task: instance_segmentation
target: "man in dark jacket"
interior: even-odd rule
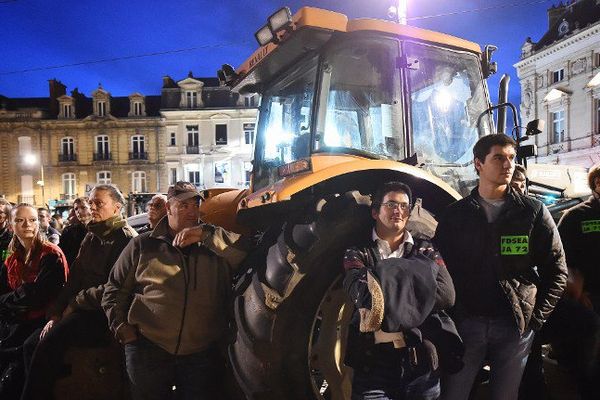
[[[370,398],[377,395],[387,399],[404,399],[408,394],[411,398],[428,399],[437,399],[440,391],[436,348],[438,344],[423,326],[432,324],[425,321],[434,314],[454,304],[454,290],[452,281],[439,254],[430,243],[415,232],[413,236],[406,228],[412,202],[411,189],[401,182],[389,182],[382,185],[373,196],[371,210],[375,225],[369,238],[364,245],[347,249],[344,258],[345,277],[344,287],[355,307],[350,327],[345,362],[354,369],[352,388],[352,399]]]
[[[47,312],[49,320],[39,336],[39,342],[35,348],[36,338],[35,334],[26,342],[24,350],[26,362],[31,359],[25,387],[22,399],[48,399],[63,360],[63,356],[70,346],[76,344],[80,346],[95,345],[110,340],[107,320],[101,307],[101,301],[110,270],[122,251],[131,239],[138,235],[120,214],[125,202],[120,191],[114,185],[97,185],[90,193],[89,202],[91,206],[92,220],[87,226],[88,232],[82,243],[79,253],[70,269],[70,276],[54,304]]]
[[[82,242],[88,232],[86,226],[90,222],[92,217],[90,208],[87,197],[79,197],[73,201],[73,208],[75,215],[71,222],[64,228],[61,236],[61,240],[59,244],[65,255],[69,264],[71,266],[77,256]]]
[[[483,136],[474,146],[474,164],[479,176],[479,184],[470,195],[447,208],[439,220],[435,241],[443,255],[456,288],[456,303],[454,314],[458,330],[465,344],[464,369],[444,381],[442,399],[467,399],[475,378],[487,355],[491,368],[490,386],[493,398],[516,399],[521,378],[535,332],[541,328],[564,291],[567,275],[563,249],[558,232],[549,212],[541,202],[517,193],[509,186],[515,163],[516,143],[510,137],[500,134]]]
[[[600,245],[600,163],[590,169],[588,175],[588,184],[593,193],[586,201],[571,208],[564,214],[559,222],[558,227],[565,250],[569,272],[574,280],[581,279],[581,284],[578,293],[574,293],[576,297],[587,303],[595,309],[597,313],[600,312],[600,270],[598,257],[593,255]]]

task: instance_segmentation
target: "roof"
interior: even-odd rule
[[[564,7],[564,12],[556,20],[556,21],[548,30],[537,43],[534,43],[533,50],[539,50],[571,35],[577,30],[583,29],[600,21],[600,4],[595,0],[582,0]]]
[[[49,98],[45,97],[37,98],[9,98],[5,96],[0,95],[0,108],[4,108],[10,111],[15,111],[23,109],[32,109],[30,108],[38,109],[49,110]]]

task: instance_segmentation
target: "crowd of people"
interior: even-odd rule
[[[363,244],[346,249],[342,263],[345,271],[343,285],[353,308],[344,362],[353,369],[352,399],[469,399],[484,365],[488,365],[491,399],[548,399],[541,353],[542,345],[551,343],[556,357],[575,374],[581,399],[595,398],[594,384],[600,377],[600,274],[593,250],[600,242],[600,166],[590,169],[589,183],[593,196],[565,213],[557,226],[545,205],[527,194],[526,169],[515,165],[516,143],[506,135],[487,135],[475,143],[473,161],[480,180],[470,195],[449,206],[437,216],[435,235],[408,228],[415,201],[410,187],[399,181],[382,182],[371,197],[372,231]],[[232,277],[251,247],[247,238],[201,221],[199,207],[202,197],[192,183],[176,182],[165,195],[155,195],[148,204],[148,225],[136,232],[123,217],[125,198],[114,185],[96,185],[88,197],[77,198],[65,224],[46,209],[0,200],[0,398],[49,399],[61,374],[64,356],[71,347],[96,346],[117,340],[123,347],[126,370],[133,399],[167,399],[175,386],[180,399],[216,399],[222,340],[227,336]]]

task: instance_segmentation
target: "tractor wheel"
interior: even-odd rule
[[[367,198],[354,191],[320,200],[311,210],[301,215],[293,216],[285,223],[277,240],[269,249],[264,267],[255,269],[251,282],[242,294],[235,299],[234,309],[237,328],[237,339],[229,351],[231,362],[238,381],[249,398],[261,400],[270,399],[302,400],[313,399],[349,400],[351,370],[343,365],[347,327],[351,311],[342,288],[343,269],[342,264],[343,251],[348,247],[357,244],[370,234],[371,221]]]

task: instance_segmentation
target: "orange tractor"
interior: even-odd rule
[[[392,179],[409,183],[417,200],[409,225],[424,235],[432,235],[436,227],[432,215],[469,192],[477,180],[472,162],[472,147],[480,136],[494,132],[493,114],[485,79],[496,70],[488,47],[483,53],[477,44],[452,36],[382,20],[361,19],[349,20],[345,15],[314,8],[303,8],[293,15],[284,7],[269,18],[268,23],[255,34],[261,46],[237,71],[226,65],[217,73],[222,81],[240,94],[258,93],[261,97],[250,189],[214,194],[209,190],[201,209],[204,219],[238,232],[253,233],[259,240],[237,282],[233,309],[236,337],[229,349],[229,357],[236,379],[249,399],[349,399],[351,370],[343,365],[346,332],[350,311],[341,287],[343,250],[370,233],[369,196],[379,182]]]

